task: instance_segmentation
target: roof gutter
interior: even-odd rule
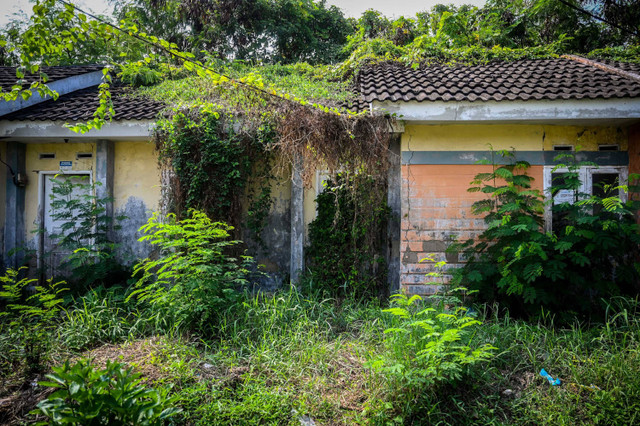
[[[51,82],[46,85],[51,89],[56,92],[61,96],[73,92],[95,86],[101,84],[103,76],[102,70],[87,73],[69,77]],[[38,92],[34,92],[27,100],[19,98],[14,101],[0,101],[0,117],[13,112],[44,102],[51,99],[49,96],[42,97]]]

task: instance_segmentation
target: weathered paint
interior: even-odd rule
[[[56,142],[60,141],[64,138],[68,138],[71,142],[78,141],[86,141],[88,136],[76,133],[67,128],[64,121],[12,121],[0,120],[0,137],[22,139],[28,142],[38,141],[39,142]],[[120,120],[107,123],[99,129],[92,129],[90,134],[92,139],[105,139],[117,141],[148,141],[155,124],[155,120]]]
[[[72,166],[71,171],[87,171],[92,173],[95,169],[95,142],[77,143],[72,142],[66,143],[60,143],[47,143],[43,144],[35,143],[30,143],[26,144],[26,168],[29,181],[26,188],[25,200],[25,217],[26,233],[25,237],[26,241],[33,240],[34,236],[33,232],[38,228],[38,219],[39,197],[40,192],[38,175],[40,171],[56,172],[60,170],[60,161],[72,161]],[[80,152],[83,153],[93,153],[92,158],[86,159],[76,159],[76,154]],[[38,155],[42,153],[55,153],[55,159],[40,159]]]
[[[543,189],[543,164],[553,164],[553,159],[557,153],[553,151],[554,145],[580,146],[579,157],[604,165],[624,165],[636,161],[640,172],[640,159],[633,159],[638,155],[627,151],[631,143],[637,143],[636,152],[640,153],[640,140],[636,141],[638,130],[614,126],[538,124],[419,124],[408,122],[405,127],[401,142],[403,166],[402,170],[401,277],[401,287],[408,292],[428,294],[436,289],[438,284],[425,285],[425,274],[433,271],[433,262],[420,263],[421,259],[433,254],[435,261],[447,261],[447,268],[456,266],[464,260],[457,255],[444,252],[453,239],[464,240],[477,237],[485,228],[483,219],[471,213],[470,208],[473,202],[483,198],[483,194],[467,192],[469,184],[477,173],[489,170],[490,166],[475,165],[476,161],[482,158],[490,158],[489,146],[496,150],[515,150],[516,158],[524,157],[534,165],[527,172],[535,179],[534,184],[537,189]],[[621,152],[599,152],[597,147],[602,144],[617,144]]]
[[[629,175],[634,174],[640,174],[640,124],[637,124],[629,128],[628,133],[629,173]],[[639,224],[640,222],[640,212],[636,212],[636,218]],[[631,194],[636,197],[636,199],[640,198],[639,194]],[[635,183],[637,186],[640,182],[636,181],[631,183]]]
[[[6,191],[5,198],[5,212],[4,233],[3,237],[4,243],[3,262],[5,266],[17,268],[22,265],[23,253],[19,252],[9,255],[12,250],[17,249],[23,246],[25,241],[24,234],[25,227],[24,218],[25,194],[25,187],[15,185],[11,171],[15,173],[25,173],[25,164],[26,148],[23,143],[15,142],[8,142],[6,149],[6,162],[8,166],[5,173],[6,177],[5,184]]]
[[[154,211],[158,208],[161,192],[160,170],[154,144],[150,142],[116,142],[114,156],[114,186],[115,210],[121,209],[129,202],[129,198],[133,197],[141,200],[149,211]]]
[[[452,102],[437,101],[433,102],[412,102],[374,101],[372,105],[374,111],[395,114],[406,121],[421,123],[446,123],[467,122],[522,123],[531,122],[560,124],[569,122],[585,124],[602,123],[631,124],[640,118],[640,108],[636,99],[630,98],[613,98],[607,99],[536,100],[472,102],[468,101]]]
[[[402,196],[401,253],[402,265],[400,271],[401,287],[408,291],[416,292],[416,286],[424,285],[427,280],[425,274],[433,271],[433,263],[420,263],[422,259],[433,255],[435,261],[447,261],[449,267],[457,266],[461,261],[456,254],[444,253],[453,240],[463,240],[476,237],[484,228],[483,218],[471,213],[471,205],[485,196],[481,193],[471,193],[467,191],[469,184],[478,173],[491,171],[491,165],[403,165],[402,170]],[[532,166],[527,173],[534,178],[534,188],[542,190],[543,182],[543,166]],[[419,293],[426,294],[434,290],[433,289],[421,289]]]
[[[494,150],[499,150],[534,151],[553,150],[553,145],[580,145],[582,150],[589,151],[598,151],[598,144],[620,144],[620,150],[626,150],[628,141],[626,128],[612,127],[548,125],[504,124],[459,124],[437,125],[415,125],[406,125],[402,138],[402,151],[487,151],[491,145]]]
[[[290,170],[281,170],[276,168],[274,177],[270,180],[271,190],[271,205],[264,228],[260,232],[262,244],[255,241],[254,232],[243,228],[241,238],[248,246],[247,254],[253,256],[256,263],[262,273],[253,277],[252,282],[263,291],[273,291],[289,283],[291,242],[290,235],[290,220],[291,174]],[[259,190],[261,183],[255,182],[254,192]],[[248,205],[243,205],[244,213],[248,209]]]
[[[290,222],[291,230],[291,250],[290,279],[292,284],[297,284],[301,275],[304,271],[304,236],[305,232],[304,219],[304,188],[301,174],[302,162],[302,158],[297,158],[294,162],[292,173],[291,200],[290,199],[291,211],[291,218]]]
[[[4,208],[6,201],[6,196],[7,168],[4,164],[0,164],[0,249],[0,253],[5,253],[4,246],[4,237],[5,213],[6,209]],[[0,143],[0,157],[4,162],[7,158],[6,153],[6,143]]]
[[[402,163],[414,165],[419,164],[449,164],[453,165],[474,164],[481,162],[500,164],[509,164],[514,160],[525,161],[532,165],[554,165],[566,162],[566,157],[558,158],[558,154],[562,154],[562,151],[516,151],[513,158],[506,157],[502,158],[499,154],[488,151],[404,151],[402,155]],[[574,153],[576,160],[580,162],[589,162],[604,166],[619,166],[628,165],[629,157],[627,151],[579,151]]]
[[[318,194],[317,189],[317,174],[314,174],[311,184],[310,188],[304,188],[304,221],[305,235],[304,239],[305,243],[305,246],[309,244],[309,240],[308,235],[309,224],[317,217],[316,200]]]
[[[400,290],[400,270],[401,264],[400,251],[401,229],[402,201],[402,180],[400,146],[400,135],[396,134],[392,138],[390,142],[389,153],[389,166],[387,180],[387,203],[390,209],[390,217],[388,222],[387,235],[387,244],[385,256],[388,269],[388,287],[391,293]]]
[[[154,145],[150,142],[128,142],[114,142],[113,167],[113,186],[114,208],[116,217],[125,216],[117,224],[122,228],[115,233],[115,240],[119,245],[119,259],[127,265],[149,255],[153,248],[148,244],[137,241],[143,235],[137,230],[146,223],[152,212],[158,209],[161,195],[161,182],[160,169]]]

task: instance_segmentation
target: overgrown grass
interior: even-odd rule
[[[185,406],[184,419],[201,424],[299,424],[298,416],[307,415],[319,422],[350,424],[361,419],[367,405],[380,391],[379,383],[363,365],[369,353],[376,350],[381,341],[384,322],[380,317],[380,309],[376,303],[358,305],[348,300],[337,305],[336,300],[307,298],[293,291],[270,296],[264,295],[247,299],[239,310],[229,310],[222,315],[219,340],[207,344],[204,351],[206,362],[215,367],[222,376],[222,380],[198,383],[180,390],[181,400]]]
[[[621,299],[612,302],[606,323],[559,328],[548,315],[537,323],[529,323],[496,313],[498,309],[481,308],[478,317],[483,320],[473,340],[498,347],[497,355],[489,364],[478,364],[464,370],[460,380],[438,382],[408,399],[394,387],[386,373],[365,367],[366,361],[385,356],[390,348],[385,343],[384,329],[398,325],[394,316],[381,311],[385,307],[374,301],[338,300],[286,291],[274,294],[246,295],[241,305],[219,313],[215,336],[197,336],[164,331],[165,337],[142,338],[157,332],[144,321],[146,313],[125,302],[124,295],[113,290],[80,298],[58,330],[58,356],[91,357],[99,363],[114,359],[129,363],[141,371],[146,382],[155,387],[170,387],[183,411],[171,421],[178,424],[299,424],[301,416],[308,416],[318,424],[631,424],[638,423],[640,393],[640,302]],[[541,368],[562,379],[563,385],[553,387],[538,374]],[[10,395],[5,389],[0,398]]]

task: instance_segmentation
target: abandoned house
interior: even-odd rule
[[[481,196],[466,191],[474,175],[492,166],[478,164],[478,160],[492,159],[491,150],[513,150],[518,159],[528,161],[538,190],[550,187],[557,151],[575,150],[577,158],[598,164],[581,169],[584,192],[592,192],[595,184],[626,180],[629,173],[640,173],[640,65],[593,61],[573,56],[554,59],[495,62],[474,66],[434,65],[415,69],[396,64],[371,65],[361,71],[356,82],[362,101],[371,111],[394,115],[397,119],[390,149],[391,162],[388,199],[393,218],[390,222],[388,262],[390,287],[418,294],[431,294],[436,288],[424,284],[433,264],[419,262],[430,253],[454,266],[462,260],[445,250],[452,240],[472,238],[482,232],[484,221],[470,213],[470,205]],[[117,238],[131,251],[130,256],[145,256],[145,246],[135,244],[138,229],[159,206],[162,190],[161,172],[150,136],[161,103],[114,94],[115,118],[111,123],[85,134],[75,134],[62,125],[89,119],[97,105],[96,92],[101,76],[100,67],[55,67],[47,70],[52,88],[61,94],[57,101],[37,98],[0,104],[0,157],[7,168],[0,181],[0,210],[4,265],[16,266],[23,260],[13,250],[24,246],[36,251],[38,262],[55,263],[56,254],[46,236],[58,225],[49,217],[50,178],[61,172],[68,180],[83,175],[102,184],[98,189],[115,198],[110,213],[127,215]],[[283,181],[276,193],[264,239],[270,250],[261,261],[269,265],[275,283],[297,276],[303,266],[306,227],[315,217],[314,199],[322,184],[319,173],[312,188],[305,189],[297,179]],[[6,91],[15,83],[15,69],[0,67],[0,82]],[[41,226],[45,233],[32,233]],[[547,215],[548,227],[553,217]]]

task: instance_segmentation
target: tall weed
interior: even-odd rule
[[[135,267],[134,275],[140,276],[136,285],[136,289],[127,300],[135,297],[147,307],[154,316],[157,327],[169,329],[173,327],[186,331],[197,331],[205,334],[210,333],[215,326],[219,312],[237,303],[241,296],[239,291],[246,283],[247,268],[252,259],[246,255],[238,259],[228,256],[226,250],[240,242],[229,240],[232,227],[220,222],[213,222],[204,212],[191,210],[188,218],[178,220],[175,215],[168,215],[165,219],[155,213],[141,229],[146,235],[140,239],[158,247],[160,253],[157,259],[146,258]]]
[[[124,288],[116,287],[106,289],[100,287],[89,291],[86,295],[75,300],[72,307],[65,311],[64,321],[57,330],[59,342],[68,349],[77,351],[108,343],[114,343],[128,339],[142,336],[151,329],[150,321],[143,312],[139,311],[135,304],[126,302],[126,292]]]

